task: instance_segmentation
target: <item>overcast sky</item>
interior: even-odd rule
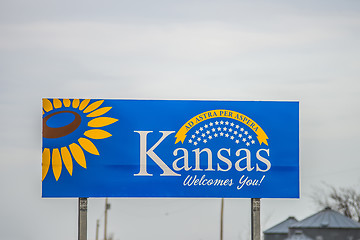
[[[300,220],[320,210],[311,199],[314,189],[322,186],[323,182],[339,187],[358,187],[360,182],[359,140],[360,100],[360,2],[356,0],[298,1],[240,1],[186,0],[122,1],[18,0],[0,1],[0,152],[0,238],[6,240],[54,240],[77,239],[77,199],[41,199],[41,97],[98,98],[183,99],[272,100],[300,100],[300,145],[301,199],[262,199],[262,229],[266,229],[292,215]],[[114,234],[114,240],[164,239],[219,240],[220,199],[111,199],[108,232]],[[225,240],[248,240],[250,232],[250,199],[233,199],[225,201]],[[96,219],[100,219],[100,239],[103,239],[104,199],[89,199],[88,218],[88,240],[94,240]]]

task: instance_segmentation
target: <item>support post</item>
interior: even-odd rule
[[[254,240],[259,240],[261,239],[260,224],[260,198],[252,198],[251,201],[251,239]]]
[[[87,198],[79,198],[78,205],[78,240],[87,240]]]

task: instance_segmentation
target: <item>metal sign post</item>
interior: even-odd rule
[[[251,201],[251,239],[254,240],[259,240],[261,239],[260,228],[260,198],[252,198]]]
[[[78,213],[78,240],[87,240],[87,198],[79,198]]]

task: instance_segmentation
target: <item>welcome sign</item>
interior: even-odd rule
[[[43,99],[42,193],[43,197],[198,197],[253,198],[299,198],[299,102],[237,101],[144,100],[58,99]]]

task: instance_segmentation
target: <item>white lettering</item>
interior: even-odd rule
[[[220,171],[227,171],[231,169],[232,165],[232,164],[231,160],[230,160],[222,155],[221,152],[222,151],[226,151],[230,157],[230,149],[227,149],[223,148],[219,150],[217,154],[218,159],[222,161],[228,165],[227,169],[225,169],[221,168],[220,164],[218,162],[217,166],[217,170]]]
[[[251,167],[251,154],[250,150],[242,148],[243,149],[238,149],[236,152],[236,156],[240,156],[242,151],[244,151],[246,155],[246,156],[240,159],[235,163],[235,167],[237,171],[242,171],[246,169],[248,171],[252,171],[253,169],[253,167]],[[240,163],[244,160],[246,160],[246,167],[240,167]]]
[[[267,153],[267,156],[271,156],[269,154],[269,149],[259,149],[256,154],[257,159],[264,163],[265,164],[267,168],[264,170],[259,167],[257,163],[256,166],[256,171],[258,171],[265,172],[269,170],[271,166],[271,164],[269,160],[265,158],[260,155],[260,152],[263,151]]]
[[[195,152],[195,167],[194,171],[202,171],[202,169],[200,167],[200,155],[202,152],[206,152],[208,156],[208,168],[204,170],[207,171],[215,171],[212,167],[212,153],[210,149],[206,148],[205,148],[200,151],[200,149],[199,148],[195,149],[192,151]]]
[[[147,134],[153,132],[151,131],[133,131],[140,134],[140,170],[138,174],[134,174],[134,176],[150,176],[154,175],[147,172],[147,156],[148,156],[160,167],[163,172],[160,176],[180,176],[180,174],[178,174],[173,171],[161,160],[159,156],[156,155],[154,151],[166,137],[175,132],[176,131],[160,131],[161,134],[162,132],[162,136],[148,151],[147,148]]]
[[[207,175],[201,175],[203,176],[199,179],[197,175],[191,176],[192,175],[188,175],[184,181],[183,184],[185,186],[208,186],[221,186],[219,187],[225,186],[229,186],[229,187],[233,185],[233,179],[210,179],[212,178],[207,179],[206,176]]]
[[[186,169],[184,170],[188,171],[193,167],[189,167],[188,160],[188,153],[187,149],[183,148],[178,148],[174,150],[173,155],[176,156],[178,155],[178,151],[180,150],[183,151],[184,155],[184,156],[179,158],[175,160],[174,160],[173,164],[173,168],[175,171],[179,171],[183,169]],[[184,166],[180,167],[177,166],[177,163],[182,159],[184,159]]]

